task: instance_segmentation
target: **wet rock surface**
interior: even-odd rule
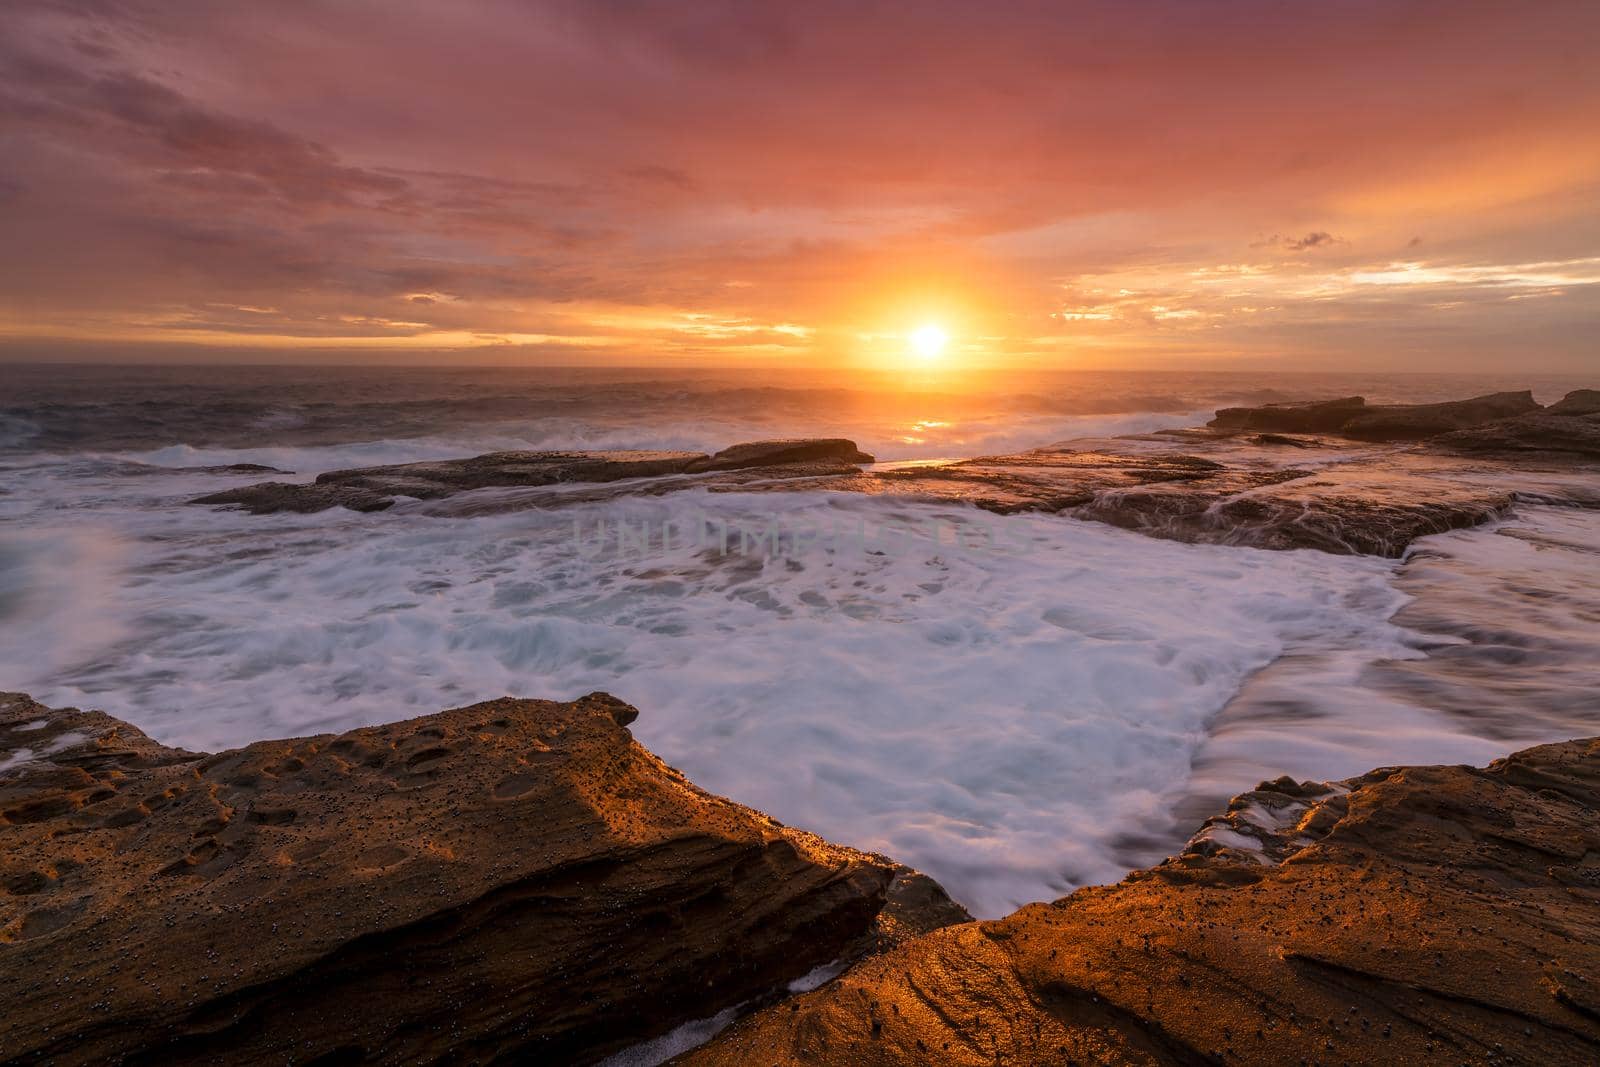
[[[735,445],[690,465],[691,471],[713,471],[803,463],[836,462],[851,464],[871,464],[875,457],[858,449],[852,440],[837,439],[787,439],[752,442]]]
[[[618,484],[533,485],[465,494],[437,493],[419,510],[432,515],[473,516],[530,508],[548,509],[631,496],[661,495],[695,487],[713,492],[785,492],[817,490],[887,496],[927,502],[960,503],[997,514],[1048,513],[1107,523],[1165,539],[1277,549],[1313,548],[1334,553],[1400,556],[1417,537],[1481,523],[1505,514],[1516,498],[1513,479],[1474,480],[1439,476],[1437,460],[1394,454],[1309,469],[1256,462],[1225,463],[1191,454],[1080,449],[1071,446],[945,463],[881,466],[866,470],[839,459],[692,473],[686,471]],[[343,506],[359,511],[388,509],[394,497],[374,499],[369,486],[321,482],[307,486],[268,483],[201,498],[200,503],[235,502],[259,513]],[[1319,439],[1307,437],[1292,452],[1276,441],[1252,441],[1259,450],[1290,455],[1319,446]],[[391,491],[399,492],[399,480],[383,475]]]
[[[1482,484],[1438,476],[1435,463],[1388,455],[1368,463],[1350,462],[1313,469],[1241,463],[1232,465],[1188,454],[1092,451],[1062,448],[934,465],[914,465],[757,487],[773,490],[824,489],[966,504],[999,514],[1042,512],[1107,523],[1165,539],[1277,549],[1313,548],[1339,554],[1370,554],[1397,557],[1418,537],[1482,523],[1505,513],[1516,497],[1513,491],[1492,481]],[[1282,451],[1275,441],[1261,447]]]
[[[1090,503],[1101,493],[1157,484],[1174,484],[1221,493],[1300,476],[1305,472],[1235,470],[1203,457],[1178,454],[1121,454],[1064,447],[1039,449],[1013,455],[985,457],[948,463],[912,464],[887,469],[879,468],[812,484],[792,483],[777,487],[783,489],[818,488],[946,502],[960,502],[1000,514],[1035,511],[1058,512]]]
[[[1219,410],[1208,426],[1216,430],[1339,435],[1360,440],[1383,442],[1420,440],[1498,420],[1542,410],[1529,391],[1490,394],[1461,401],[1413,405],[1367,405],[1363,397],[1350,397],[1324,401]]]
[[[16,693],[0,700],[0,1063],[581,1063],[771,992],[820,965],[882,950],[967,916],[930,880],[880,857],[834,846],[698,789],[630,739],[633,708],[603,693],[568,703],[503,699],[346,734],[264,742],[209,756],[167,748],[104,713],[47,709]]]
[[[168,467],[122,460],[119,464],[121,473],[139,475],[176,474],[255,475],[290,474],[294,472],[263,464],[253,463],[240,463],[216,465]]]
[[[1544,413],[1550,415],[1578,416],[1600,414],[1600,390],[1582,389],[1569,392],[1562,400],[1545,408]]]
[[[1398,558],[1420,536],[1476,525],[1504,514],[1512,506],[1513,494],[1502,489],[1451,482],[1411,472],[1389,460],[1378,470],[1348,463],[1313,472],[1289,471],[1279,473],[1295,475],[1238,488],[1225,482],[1193,492],[1163,485],[1103,495],[1072,512],[1075,516],[1105,522],[1168,539],[1272,549],[1311,548],[1337,554],[1367,554]]]
[[[1529,452],[1565,453],[1583,457],[1600,458],[1600,414],[1574,415],[1553,414],[1548,412],[1501,420],[1443,435],[1429,442],[1432,447],[1444,451],[1513,454]]]
[[[306,513],[340,506],[365,513],[390,508],[398,497],[434,499],[476,489],[551,485],[566,482],[601,483],[682,473],[707,457],[700,453],[636,451],[586,452],[546,451],[542,452],[498,452],[462,459],[412,463],[325,472],[309,484],[267,482],[198,497],[194,504],[237,505],[255,514],[285,511]]]
[[[1336,432],[1350,419],[1369,411],[1364,397],[1355,396],[1330,400],[1220,409],[1208,426],[1217,430],[1254,431],[1313,434]]]
[[[862,964],[820,990],[757,1013],[684,1059],[687,1064],[911,1064],[1488,1063],[1588,1064],[1600,1057],[1600,740],[1590,739],[1528,749],[1487,767],[1388,767],[1342,783],[1269,782],[1235,799],[1180,855],[1112,886],[1083,889],[1052,904],[1029,905],[1003,920],[950,926]]]
[[[784,483],[795,483],[794,488],[831,487],[831,480],[858,473],[858,466],[840,461],[819,461],[665,476],[650,479],[606,484],[578,484],[477,491],[407,506],[416,514],[455,517],[482,516],[529,509],[547,510],[619,499],[662,496],[689,489],[705,489],[712,492],[747,491],[775,491],[790,487]]]
[[[648,451],[591,451],[496,452],[467,458],[332,471],[321,474],[311,484],[267,482],[205,495],[191,502],[206,505],[236,505],[252,513],[315,512],[338,506],[361,512],[386,511],[401,497],[435,500],[474,490],[535,488],[567,483],[596,484],[706,472],[729,472],[810,466],[810,473],[845,473],[874,460],[847,439],[790,439],[745,443],[725,449],[713,456],[692,452]]]
[[[356,511],[386,510],[407,497],[425,514],[469,516],[702,489],[712,492],[833,491],[967,505],[999,514],[1033,512],[1068,515],[1179,541],[1399,557],[1417,538],[1501,518],[1549,468],[1576,469],[1600,459],[1600,415],[1557,415],[1540,408],[1529,392],[1509,392],[1442,404],[1375,407],[1358,398],[1222,410],[1207,430],[1174,430],[1096,442],[1074,442],[1012,454],[951,461],[875,464],[848,439],[797,439],[745,443],[715,454],[615,452],[495,453],[475,458],[331,472],[308,484],[267,482],[200,497],[195,503],[239,505],[252,512],[315,511],[339,505]],[[1551,409],[1583,410],[1599,392],[1577,390]],[[1591,504],[1560,488],[1533,494],[1546,501]]]
[[[1491,421],[1542,410],[1529,391],[1490,394],[1466,400],[1433,404],[1380,406],[1358,415],[1343,424],[1338,432],[1347,437],[1371,441],[1413,441],[1472,427]]]

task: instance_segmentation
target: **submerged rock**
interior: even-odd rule
[[[114,461],[117,474],[133,475],[212,474],[217,475],[270,474],[285,475],[294,472],[263,464],[251,463],[173,467],[130,461]]]
[[[1279,780],[1240,797],[1179,856],[1113,886],[1083,889],[1052,904],[1029,905],[1005,919],[945,928],[859,966],[824,988],[753,1015],[681,1061],[699,1067],[806,1064],[851,1065],[1126,1063],[1593,1063],[1600,1059],[1600,824],[1599,739],[1537,747],[1479,769],[1463,767],[1388,768],[1333,786]]]
[[[1313,447],[1312,441],[1302,437],[1287,436],[1276,433],[1259,433],[1253,435],[1250,439],[1254,444],[1264,446],[1288,447],[1304,449]]]
[[[967,917],[932,881],[883,858],[832,845],[698,789],[633,741],[626,728],[637,712],[606,693],[568,703],[503,699],[339,735],[264,742],[209,757],[164,747],[104,713],[47,709],[18,694],[0,696],[0,1060],[9,1063],[340,1063],[583,1062],[779,989],[822,964],[859,957]]]
[[[238,474],[292,474],[293,472],[267,465],[252,463],[237,463],[231,464],[192,467],[174,468],[174,472],[183,473]]]

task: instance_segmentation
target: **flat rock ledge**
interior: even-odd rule
[[[1514,454],[1521,453],[1558,454],[1600,459],[1600,411],[1578,415],[1557,414],[1553,406],[1545,412],[1491,422],[1442,435],[1429,442],[1431,446],[1440,450],[1464,453]]]
[[[1049,447],[1018,454],[881,469],[861,469],[864,458],[849,441],[761,443],[765,456],[741,452],[756,445],[737,446],[713,458],[687,453],[496,453],[469,459],[329,473],[313,484],[263,483],[201,497],[194,503],[239,505],[256,514],[347,507],[357,511],[386,510],[399,495],[423,498],[428,514],[463,517],[528,508],[551,509],[627,496],[661,495],[697,487],[713,492],[787,492],[816,490],[963,504],[999,514],[1054,513],[1114,525],[1163,539],[1278,549],[1312,548],[1334,553],[1400,557],[1417,537],[1475,525],[1505,515],[1516,496],[1506,488],[1427,476],[1402,457],[1385,457],[1380,465],[1349,462],[1320,471],[1260,466],[1233,466],[1195,455]],[[510,493],[467,493],[494,487]],[[1261,446],[1280,450],[1280,442],[1267,440]]]
[[[459,459],[410,463],[324,472],[311,483],[264,482],[202,496],[191,502],[204,505],[236,505],[254,514],[285,512],[310,513],[341,506],[362,513],[389,509],[399,497],[433,500],[477,489],[542,487],[564,483],[601,484],[633,479],[787,466],[824,464],[848,465],[872,463],[874,458],[846,439],[793,439],[752,442],[736,445],[710,456],[703,453],[670,451],[506,451]]]
[[[1003,920],[953,925],[871,959],[817,991],[750,1016],[680,1062],[698,1067],[780,1065],[1209,1064],[1594,1064],[1600,1057],[1600,738],[1530,748],[1481,769],[1459,766],[1387,768],[1341,783],[1266,782],[1210,821],[1182,854],[1113,886],[1086,888],[1051,904],[1028,905]]]
[[[1530,391],[1496,393],[1459,401],[1417,405],[1369,405],[1359,396],[1328,400],[1218,410],[1207,426],[1215,432],[1330,435],[1371,442],[1434,441],[1446,451],[1502,452],[1551,451],[1600,457],[1600,425],[1593,418],[1600,415],[1600,391],[1582,389],[1570,392],[1561,400],[1545,408],[1535,401]]]
[[[1499,486],[1440,478],[1405,458],[1385,457],[1381,464],[1344,463],[1319,470],[1232,465],[1193,455],[1076,449],[1069,446],[941,464],[853,472],[844,476],[790,480],[761,487],[771,492],[813,488],[962,503],[1001,514],[1036,512],[1058,514],[1117,526],[1161,539],[1282,550],[1309,548],[1336,554],[1365,554],[1399,558],[1418,537],[1474,526],[1508,513],[1516,494]]]
[[[526,509],[546,510],[631,496],[658,496],[693,488],[718,493],[821,491],[888,496],[924,502],[958,503],[1000,514],[1039,512],[1105,523],[1164,539],[1280,550],[1309,548],[1334,553],[1402,557],[1419,537],[1478,525],[1507,515],[1520,500],[1589,507],[1598,503],[1587,485],[1600,455],[1600,390],[1577,390],[1545,409],[1523,390],[1440,404],[1371,406],[1361,397],[1221,410],[1206,429],[1171,430],[1102,442],[1070,442],[1014,454],[922,463],[879,464],[845,438],[750,441],[711,455],[687,452],[502,452],[461,459],[327,472],[310,483],[264,482],[197,497],[192,503],[241,507],[253,513],[387,510],[403,497],[424,502],[413,509],[437,517],[466,517]],[[1292,465],[1298,452],[1307,455],[1304,469]]]
[[[420,1063],[585,1063],[736,1005],[756,1006],[820,965],[855,960],[968,916],[929,879],[883,858],[836,846],[698,789],[630,738],[633,707],[599,692],[569,703],[507,698],[344,734],[265,742],[211,756],[168,748],[104,713],[48,709],[19,694],[0,694],[0,1064]]]

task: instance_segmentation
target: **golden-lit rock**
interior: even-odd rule
[[[1178,856],[1113,886],[1085,888],[1052,904],[1029,905],[1003,920],[950,926],[863,964],[819,990],[751,1016],[684,1061],[697,1067],[746,1065],[1101,1064],[1485,1063],[1592,1064],[1600,1054],[1600,738],[1532,748],[1480,769],[1460,767],[1387,768],[1332,787],[1280,780],[1237,799]]]
[[[839,848],[698,789],[631,739],[632,707],[598,692],[571,703],[502,699],[345,734],[263,742],[209,757],[166,748],[103,713],[47,709],[15,693],[0,698],[0,1063],[456,1063],[505,1058],[542,1063],[581,1062],[773,991],[817,966],[879,949],[966,916],[929,880],[877,856]]]

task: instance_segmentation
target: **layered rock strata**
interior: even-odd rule
[[[814,968],[876,951],[965,916],[931,881],[882,857],[835,846],[696,788],[629,737],[634,708],[602,693],[569,703],[503,699],[338,735],[263,742],[210,756],[168,748],[103,713],[51,710],[13,693],[0,699],[0,1063],[76,1064],[589,1062],[690,1020],[771,995]]]

